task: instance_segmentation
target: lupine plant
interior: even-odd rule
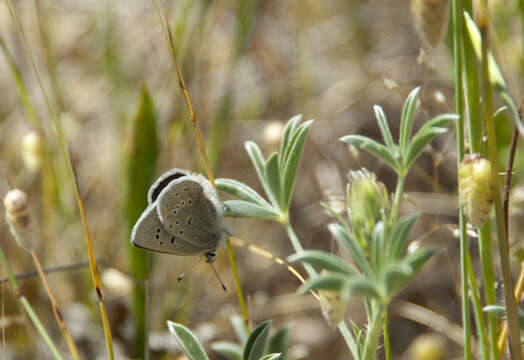
[[[389,206],[389,197],[383,184],[376,181],[374,174],[367,171],[353,172],[347,193],[347,210],[350,222],[344,221],[336,212],[328,208],[328,212],[334,217],[335,223],[329,225],[329,229],[343,248],[347,249],[351,262],[332,254],[316,250],[304,250],[289,221],[289,206],[298,166],[311,122],[301,123],[301,116],[292,117],[285,127],[279,152],[273,152],[266,161],[259,148],[254,142],[247,142],[245,146],[269,201],[265,199],[249,186],[232,179],[217,179],[217,188],[240,199],[227,201],[227,216],[276,220],[285,226],[296,253],[288,260],[303,262],[311,279],[300,288],[301,293],[312,291],[325,291],[338,294],[342,300],[352,296],[361,296],[367,308],[368,329],[365,333],[354,325],[352,333],[348,330],[343,319],[339,319],[339,328],[354,358],[359,359],[374,359],[387,307],[395,295],[405,287],[434,253],[434,249],[419,249],[406,254],[410,231],[417,217],[414,213],[398,219],[399,208],[406,177],[411,166],[432,139],[448,130],[445,126],[450,120],[456,119],[456,115],[446,114],[440,115],[428,121],[412,136],[412,131],[419,88],[415,88],[409,95],[404,106],[401,119],[399,141],[395,143],[382,108],[375,105],[375,113],[385,144],[381,144],[369,138],[358,135],[342,136],[341,141],[367,151],[392,168],[399,177],[391,208]],[[314,267],[323,270],[322,275],[318,275]]]

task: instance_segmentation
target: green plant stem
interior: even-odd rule
[[[483,312],[483,308],[481,303],[476,281],[475,275],[472,264],[471,259],[468,252],[467,261],[468,271],[471,293],[472,297],[473,309],[476,322],[476,325],[482,358],[486,360],[490,359],[489,354],[490,352],[486,332],[486,326],[484,317]]]
[[[463,51],[462,46],[464,41],[463,34],[463,22],[462,17],[463,7],[462,0],[453,0],[452,5],[453,43],[454,63],[455,97],[456,111],[459,118],[456,123],[457,135],[457,166],[459,167],[464,154],[464,124],[463,99],[463,83],[462,78],[463,66],[462,61]],[[464,359],[471,359],[471,329],[469,317],[468,289],[467,270],[467,253],[468,249],[467,244],[466,228],[465,217],[459,199],[460,246],[461,260],[461,281],[462,303],[462,319],[464,335]]]
[[[343,320],[338,326],[338,328],[348,347],[354,359],[359,359],[359,356],[358,347],[345,322]]]
[[[373,312],[372,321],[369,325],[369,328],[366,334],[366,338],[365,343],[363,360],[376,360],[376,353],[379,339],[383,316],[384,316],[384,310],[380,307],[374,306],[372,307],[377,307]]]
[[[49,336],[47,332],[29,303],[21,291],[10,266],[8,262],[2,247],[0,247],[0,260],[6,272],[12,287],[19,301],[25,310],[35,326],[37,330],[46,344],[49,348],[55,359],[61,360],[63,359],[52,340]]]
[[[485,306],[496,305],[495,276],[494,277],[493,257],[491,231],[491,227],[489,219],[478,231],[479,241],[479,247],[484,293]],[[498,359],[499,355],[497,347],[498,331],[498,322],[495,314],[487,313],[487,321],[491,359]]]
[[[293,247],[296,253],[300,253],[304,251],[304,250],[290,223],[288,221],[283,224],[289,237]],[[317,277],[317,273],[316,272],[312,266],[308,264],[304,264],[304,266],[308,274],[311,278],[313,278]]]
[[[244,323],[246,327],[248,334],[252,333],[249,326],[249,319],[244,299],[243,293],[239,279],[238,274],[236,263],[234,256],[234,253],[232,249],[231,244],[228,237],[226,242],[228,255],[232,270],[235,283],[235,286],[239,303],[243,317]]]
[[[395,223],[398,218],[399,211],[400,207],[400,203],[402,199],[403,192],[405,181],[405,174],[398,174],[398,179],[391,211],[389,221],[389,225],[390,227]]]
[[[503,277],[507,319],[509,331],[509,346],[512,359],[522,359],[522,352],[520,340],[520,333],[516,302],[514,295],[514,289],[512,276],[511,272],[509,247],[505,225],[503,208],[501,196],[501,188],[498,173],[499,166],[494,121],[492,113],[493,106],[492,91],[488,67],[488,26],[487,1],[480,1],[478,23],[481,35],[482,47],[482,80],[484,107],[484,112],[486,123],[488,158],[491,163],[492,178],[494,183],[494,195],[495,211],[501,268]]]
[[[383,331],[385,352],[386,360],[392,360],[391,354],[390,343],[389,333],[388,314],[386,309],[384,312]]]

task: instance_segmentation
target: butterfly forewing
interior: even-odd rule
[[[148,192],[148,203],[151,204],[156,200],[164,188],[168,186],[171,182],[182,177],[190,175],[188,171],[183,169],[179,169],[175,168],[168,171],[162,174],[155,182],[150,188]]]
[[[173,235],[197,246],[201,246],[208,250],[212,250],[217,247],[219,241],[222,235],[220,224],[220,217],[214,204],[206,195],[202,186],[198,182],[184,178],[177,181],[174,181],[164,188],[158,198],[157,205],[158,214],[165,229]]]
[[[190,243],[179,237],[177,237],[167,231],[163,226],[159,218],[154,204],[151,204],[144,212],[133,228],[131,236],[131,241],[134,246],[147,250],[178,255],[193,255],[200,254],[209,250],[206,246]]]

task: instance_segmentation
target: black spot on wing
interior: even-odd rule
[[[153,191],[152,193],[152,197],[151,202],[154,202],[158,197],[164,188],[168,186],[168,184],[172,182],[172,181],[182,177],[187,176],[187,175],[181,172],[175,172],[161,181]]]

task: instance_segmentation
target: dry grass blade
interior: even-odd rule
[[[59,327],[63,334],[66,340],[67,345],[72,356],[74,360],[79,360],[80,358],[77,348],[73,340],[70,332],[65,322],[61,311],[58,303],[51,289],[39,260],[35,252],[36,251],[31,251],[31,255],[35,264],[37,270],[45,290],[51,302],[52,308]]]
[[[18,34],[24,46],[26,53],[29,58],[43,96],[53,123],[59,144],[67,169],[72,181],[75,195],[81,218],[87,246],[90,265],[91,274],[99,303],[102,317],[103,325],[107,348],[108,356],[110,359],[114,359],[114,355],[111,332],[107,313],[104,302],[101,282],[97,267],[93,244],[89,233],[85,211],[85,207],[79,191],[78,185],[71,161],[65,143],[63,136],[60,122],[57,114],[45,89],[38,69],[31,50],[28,44],[25,34],[10,0],[4,0],[7,6],[11,17],[16,26]]]

